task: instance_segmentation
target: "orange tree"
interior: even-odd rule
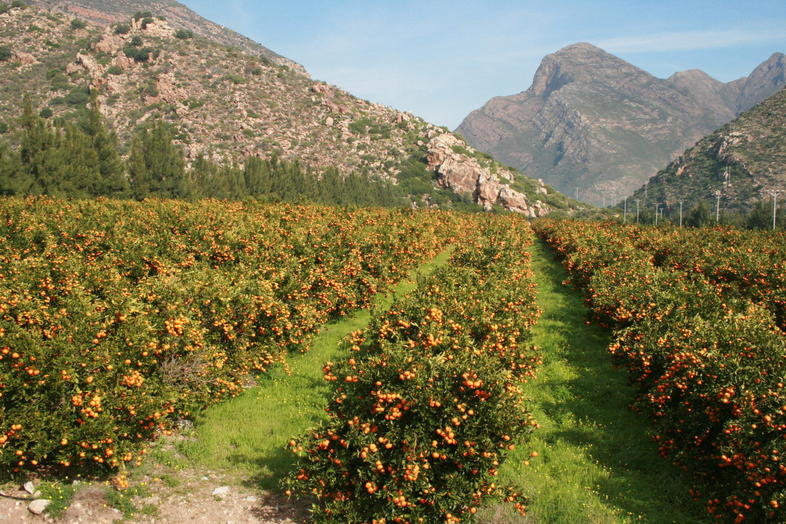
[[[444,249],[463,218],[444,214],[372,209],[360,210],[294,205],[267,206],[248,203],[151,201],[141,203],[103,200],[69,202],[53,199],[2,199],[0,229],[0,467],[12,471],[52,466],[64,470],[110,471],[140,459],[143,442],[195,410],[239,392],[252,374],[264,372],[289,351],[306,351],[310,339],[325,321],[355,308],[368,306],[373,295],[399,279],[408,268]]]
[[[634,228],[608,224],[600,228],[596,223],[544,221],[537,225],[538,232],[558,252],[567,268],[575,273],[571,279],[586,292],[590,307],[616,327],[616,339],[610,348],[615,359],[629,369],[631,378],[641,389],[633,406],[654,416],[658,433],[656,437],[661,453],[692,472],[697,480],[693,495],[706,499],[708,512],[718,519],[764,521],[783,520],[786,501],[786,466],[781,459],[786,452],[786,342],[767,303],[730,290],[701,271],[684,270],[663,262],[668,258],[663,248],[651,251],[637,247],[634,242],[642,237],[657,238],[659,230],[638,231]],[[721,251],[725,245],[717,243],[705,249]],[[650,244],[669,245],[669,240],[660,239]]]
[[[533,301],[533,287],[526,249],[532,239],[527,223],[514,217],[485,217],[476,225],[478,239],[458,246],[449,263],[420,284],[414,292],[394,304],[389,311],[377,315],[365,332],[356,332],[345,342],[349,356],[337,364],[327,363],[324,378],[334,384],[328,422],[289,444],[299,459],[292,474],[283,482],[288,494],[318,497],[312,516],[318,522],[457,522],[471,520],[483,496],[501,496],[525,512],[524,502],[519,494],[501,489],[493,479],[507,452],[535,426],[524,405],[517,384],[531,375],[540,358],[528,344],[528,329],[540,315]]]

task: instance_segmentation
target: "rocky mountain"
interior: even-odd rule
[[[474,202],[486,208],[508,208],[537,217],[552,210],[575,208],[575,204],[558,192],[484,156],[450,132],[409,114],[360,99],[331,85],[313,80],[287,59],[270,57],[258,49],[253,54],[227,44],[222,31],[199,37],[197,27],[212,27],[172,1],[144,2],[125,0],[58,1],[56,9],[14,8],[0,14],[0,41],[5,49],[5,59],[0,60],[0,129],[13,130],[21,105],[20,85],[55,123],[73,118],[93,92],[98,96],[102,112],[127,147],[136,128],[159,119],[171,124],[189,162],[201,157],[216,161],[242,163],[249,155],[265,158],[275,155],[317,170],[333,167],[344,173],[364,173],[403,183],[416,206],[449,205],[453,202]],[[115,22],[122,14],[144,8],[154,16],[141,15]],[[193,33],[176,28],[193,27]],[[158,5],[165,14],[154,11]]]
[[[748,212],[756,202],[770,198],[766,190],[775,189],[786,190],[786,172],[783,168],[786,163],[786,89],[783,89],[700,141],[649,180],[648,184],[635,192],[632,198],[651,204],[657,202],[674,209],[680,200],[684,201],[684,206],[689,207],[702,200],[710,207],[714,207],[716,200],[716,192],[720,191],[722,208]]]
[[[519,94],[494,98],[468,116],[457,130],[471,145],[501,161],[542,179],[564,193],[596,204],[629,194],[687,147],[784,85],[784,54],[777,53],[759,67],[748,77],[728,83],[719,82],[701,71],[693,70],[677,73],[666,79],[660,79],[588,43],[581,43],[568,46],[544,58],[535,74],[531,87]]]
[[[56,10],[71,16],[90,21],[95,24],[104,26],[127,21],[137,12],[149,12],[164,17],[173,27],[192,31],[196,34],[228,46],[236,47],[246,53],[270,60],[274,63],[295,69],[305,74],[305,69],[299,64],[274,52],[258,43],[236,32],[207,20],[182,4],[173,0],[30,0],[29,4],[45,9]]]
[[[738,114],[745,111],[779,91],[786,83],[786,56],[782,53],[774,53],[770,58],[758,66],[745,80],[740,87],[740,91],[735,104],[736,110]]]

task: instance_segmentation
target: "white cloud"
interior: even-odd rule
[[[767,30],[739,30],[734,29],[719,31],[699,31],[667,32],[648,35],[608,38],[595,42],[596,45],[612,53],[660,52],[673,51],[683,51],[725,48],[753,44],[786,40],[786,35],[783,31]]]

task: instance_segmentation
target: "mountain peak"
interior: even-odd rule
[[[753,107],[756,103],[769,97],[779,91],[786,83],[786,55],[780,52],[775,52],[769,58],[753,70],[741,88],[736,107],[737,113],[741,113]]]
[[[585,42],[580,42],[566,46],[555,52],[544,57],[533,79],[533,83],[528,92],[535,95],[545,98],[566,85],[577,81],[590,82],[621,78],[626,75],[651,76],[644,71],[592,44]]]

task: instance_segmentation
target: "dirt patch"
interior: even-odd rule
[[[252,488],[239,476],[206,471],[182,470],[175,473],[167,472],[157,476],[148,476],[131,485],[127,493],[131,496],[121,496],[105,483],[86,483],[80,485],[68,509],[57,520],[46,515],[40,516],[32,514],[27,508],[33,498],[21,488],[4,489],[0,498],[0,524],[38,524],[42,522],[100,524],[120,521],[144,523],[235,524],[247,523],[292,524],[306,522],[307,510],[303,505],[294,505],[281,495]],[[141,490],[141,495],[132,495]]]

